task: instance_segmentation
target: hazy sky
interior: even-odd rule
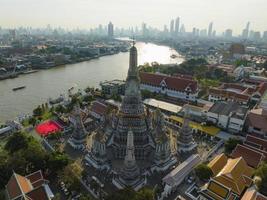
[[[0,26],[10,28],[20,26],[45,27],[48,23],[54,27],[59,26],[72,29],[77,27],[84,28],[96,27],[99,23],[106,24],[111,21],[117,26],[124,27],[140,25],[143,21],[149,25],[162,28],[165,23],[169,26],[170,19],[179,16],[187,31],[191,31],[194,26],[200,28],[207,28],[209,22],[213,21],[215,30],[222,31],[228,28],[234,29],[234,34],[239,34],[249,20],[252,29],[262,31],[267,30],[267,0],[0,0]]]

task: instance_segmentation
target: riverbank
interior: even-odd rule
[[[125,79],[128,70],[129,60],[129,54],[126,52],[122,52],[114,55],[107,55],[99,58],[73,64],[63,65],[46,70],[39,70],[38,73],[29,74],[26,76],[21,75],[18,78],[2,80],[0,84],[0,121],[4,122],[10,119],[15,119],[18,115],[31,113],[33,109],[50,98],[58,97],[61,94],[66,94],[68,89],[73,87],[76,89],[83,89],[89,86],[92,87],[98,87],[101,81],[117,79]],[[138,63],[141,65],[147,62],[150,63],[154,61],[162,64],[175,63],[180,63],[185,60],[182,58],[171,59],[170,56],[174,53],[178,53],[166,46],[162,46],[150,43],[137,42],[135,46],[138,48]],[[14,92],[11,89],[25,84],[25,89]]]
[[[17,78],[22,75],[25,75],[38,72],[40,70],[48,70],[53,68],[62,66],[66,65],[77,64],[79,63],[88,61],[101,58],[101,57],[113,55],[124,52],[128,52],[126,51],[118,51],[120,52],[108,53],[107,53],[92,57],[88,58],[84,58],[71,62],[66,62],[61,64],[48,66],[46,67],[37,67],[28,69],[24,71],[14,72],[1,75],[0,76],[0,81],[8,79],[12,79]]]

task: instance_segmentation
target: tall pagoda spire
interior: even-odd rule
[[[129,66],[127,80],[134,79],[135,79],[139,80],[138,67],[137,69],[138,61],[137,63],[138,58],[137,49],[135,46],[135,45],[134,41],[133,44],[131,48],[130,49],[130,53]]]
[[[85,148],[86,144],[86,137],[87,133],[84,126],[82,119],[80,108],[79,104],[77,102],[74,106],[74,108],[72,118],[73,119],[72,121],[74,130],[73,131],[72,136],[68,141],[71,146],[76,149],[80,149]]]
[[[179,134],[178,140],[177,142],[179,146],[178,149],[181,152],[188,152],[194,150],[196,146],[196,144],[193,139],[192,130],[190,126],[189,127],[190,119],[189,107],[190,106],[186,105],[184,107],[184,118],[182,127],[180,131],[180,136]]]
[[[131,168],[135,167],[136,163],[134,151],[134,136],[132,130],[129,130],[127,136],[127,142],[126,155],[124,160],[124,164],[126,168]]]

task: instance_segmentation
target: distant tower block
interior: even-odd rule
[[[182,127],[180,131],[180,133],[177,141],[178,151],[179,152],[190,152],[194,150],[196,148],[197,144],[194,142],[192,134],[192,130],[189,125],[190,119],[189,113],[189,109],[188,106],[185,106],[184,117],[184,119]]]
[[[109,38],[113,38],[114,36],[114,25],[110,22],[109,21],[108,28],[108,36]]]
[[[83,125],[80,109],[80,107],[78,103],[74,106],[74,109],[72,119],[73,127],[74,129],[71,137],[68,141],[69,144],[75,149],[84,149],[86,146],[86,139],[87,133],[85,129],[84,124]]]
[[[146,178],[142,177],[140,173],[140,169],[138,167],[136,163],[134,149],[134,135],[132,130],[129,130],[127,136],[127,144],[126,153],[124,161],[124,166],[121,174],[113,179],[113,184],[120,189],[127,187],[131,187],[136,190],[137,190],[143,187],[146,183]]]

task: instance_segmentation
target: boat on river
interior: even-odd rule
[[[26,86],[18,86],[20,87],[16,87],[11,90],[15,91],[20,90],[26,88]]]

